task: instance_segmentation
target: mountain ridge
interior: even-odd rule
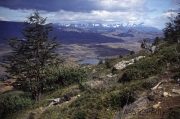
[[[157,36],[159,37],[163,37],[161,31],[151,30],[146,30],[148,27],[148,29],[152,28],[147,26],[143,27],[144,24],[137,25],[133,27],[121,27],[124,25],[122,24],[118,26],[117,24],[113,26],[109,25],[109,27],[104,26],[101,24],[89,23],[87,24],[79,24],[79,27],[77,24],[73,24],[66,26],[58,24],[52,24],[53,28],[53,30],[50,34],[50,38],[52,36],[57,36],[57,40],[61,42],[59,43],[66,44],[80,44],[99,43],[112,43],[119,42],[136,41],[141,40],[144,38],[148,38],[152,40]],[[0,27],[1,25],[0,34],[0,38],[8,38],[14,37],[23,38],[22,34],[21,33],[23,29],[23,22],[14,22],[4,21],[0,21]],[[5,41],[1,40],[0,40],[1,45]],[[143,29],[145,30],[138,30],[135,28]]]
[[[107,28],[111,29],[115,28],[117,29],[121,29],[125,30],[132,29],[143,31],[154,31],[159,32],[163,31],[149,25],[147,25],[143,22],[142,22],[138,24],[133,23],[129,22],[127,23],[122,23],[110,24],[94,23],[87,23],[71,24],[58,24],[60,28],[61,27],[66,27],[81,28],[87,28],[92,29],[94,28],[99,29],[97,28],[102,29],[109,29]]]

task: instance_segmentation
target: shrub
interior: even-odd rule
[[[85,69],[78,67],[64,67],[66,66],[61,67],[53,65],[54,66],[47,67],[45,73],[46,71],[46,73],[48,77],[46,78],[46,82],[49,88],[58,88],[63,86],[67,86],[73,83],[79,83],[87,79],[87,73]]]
[[[123,58],[123,55],[119,55],[119,59]]]
[[[135,96],[134,92],[127,89],[124,89],[126,90],[122,90],[120,93],[114,92],[113,92],[107,95],[106,96],[102,103],[103,103],[103,106],[108,108],[109,107],[110,107],[116,110],[116,109],[123,108],[126,104],[130,104],[134,102],[135,100]]]
[[[180,108],[174,108],[176,109],[172,109],[169,114],[168,113],[167,119],[179,119],[180,115]]]
[[[143,81],[142,87],[146,89],[150,89],[158,83],[158,79],[154,78],[152,79],[147,81],[147,79],[144,83]]]
[[[106,64],[107,69],[110,68],[111,68],[110,61],[106,59],[105,62],[105,66]]]
[[[6,117],[6,116],[19,111],[24,109],[29,106],[32,105],[33,101],[29,98],[20,96],[21,95],[15,95],[9,94],[11,95],[6,95],[3,97],[1,97],[0,104],[0,117]]]
[[[88,85],[84,83],[84,85],[81,81],[79,84],[79,88],[81,91],[85,91],[88,87]]]
[[[152,58],[148,58],[134,64],[129,66],[126,68],[124,73],[120,79],[119,78],[119,82],[128,82],[132,80],[135,80],[147,78],[152,75],[155,74],[159,73],[161,70],[160,64],[161,65],[160,63],[159,65],[157,58],[155,57],[150,57]]]
[[[180,72],[176,72],[176,74],[175,72],[173,78],[177,80],[178,79],[180,78]]]
[[[100,59],[98,64],[103,64],[103,60],[101,59]]]
[[[134,51],[130,51],[130,55],[134,55],[136,53]]]

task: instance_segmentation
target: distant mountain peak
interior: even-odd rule
[[[108,24],[102,23],[104,24],[100,23],[87,23],[71,24],[59,24],[59,26],[68,27],[84,28],[92,29],[96,30],[94,29],[106,29],[111,28],[111,29],[113,28],[126,30],[133,29],[143,31],[160,31],[160,30],[156,28],[149,25],[147,25],[143,22],[137,24],[132,22],[128,22],[126,23],[122,23]]]

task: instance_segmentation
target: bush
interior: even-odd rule
[[[134,51],[130,51],[130,55],[134,55],[136,53]]]
[[[179,119],[180,115],[180,108],[174,108],[176,109],[172,109],[169,114],[168,113],[167,119]]]
[[[111,68],[110,61],[106,59],[105,62],[105,66],[106,64],[107,69],[110,68]]]
[[[50,88],[58,88],[63,86],[67,86],[73,83],[79,83],[86,80],[87,78],[87,71],[86,73],[85,69],[78,67],[68,67],[62,66],[64,67],[54,66],[49,66],[51,67],[47,67],[45,73],[46,71],[46,73],[48,77],[46,79],[46,83],[49,89]]]
[[[123,55],[119,55],[119,59],[123,58]]]
[[[176,80],[180,78],[180,72],[176,72],[176,74],[175,72],[173,78]]]
[[[84,83],[84,84],[80,82],[79,84],[79,88],[81,91],[85,91],[88,87],[88,85]]]
[[[135,100],[135,95],[133,91],[126,89],[122,90],[119,94],[119,92],[112,92],[106,95],[105,96],[104,100],[103,100],[101,105],[103,105],[103,107],[115,109],[116,110],[122,108],[127,104],[130,104],[134,102]]]
[[[103,60],[101,59],[100,59],[98,64],[103,64]]]
[[[111,97],[111,104],[110,102],[111,106],[112,107],[115,109],[117,109],[121,107],[122,108],[127,104],[128,105],[134,102],[135,100],[133,92],[126,90],[124,91],[123,91],[119,94],[113,94],[112,92]]]
[[[150,89],[158,83],[158,79],[154,78],[155,79],[149,80],[147,82],[147,79],[144,83],[143,81],[142,87],[146,89]]]
[[[119,78],[119,82],[128,82],[132,80],[135,80],[147,78],[152,75],[155,74],[159,73],[161,70],[161,63],[160,65],[156,57],[150,57],[152,58],[148,58],[134,64],[129,66],[126,68],[124,73],[120,79]]]
[[[19,111],[24,109],[33,104],[33,102],[30,98],[19,96],[21,95],[15,95],[9,94],[11,95],[6,95],[3,97],[1,97],[0,104],[0,117],[5,118],[3,117],[7,117],[6,116]]]

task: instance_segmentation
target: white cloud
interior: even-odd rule
[[[146,4],[147,0],[101,0],[97,3],[99,3],[99,7],[102,7],[103,9],[112,11],[115,10],[129,10],[133,9],[138,8],[138,9],[144,7]]]
[[[11,21],[3,17],[0,17],[0,21]]]
[[[88,22],[98,22],[107,23],[129,23],[127,22],[135,23],[139,23],[144,22],[144,23],[155,27],[162,28],[167,20],[166,16],[170,13],[164,13],[163,15],[159,15],[159,12],[158,14],[155,8],[151,9],[146,7],[147,3],[147,0],[80,0],[77,2],[82,1],[82,2],[87,1],[85,2],[90,1],[97,4],[95,4],[88,6],[87,7],[90,8],[99,8],[97,9],[89,9],[89,11],[88,12],[84,12],[80,10],[78,12],[76,11],[69,11],[61,10],[53,12],[49,12],[44,10],[39,10],[39,14],[40,12],[44,17],[48,17],[48,22],[57,23],[66,23],[79,22],[83,23]],[[16,10],[5,8],[0,7],[0,19],[15,21],[24,21],[29,15],[35,11],[36,10],[30,9],[18,9]],[[83,8],[87,8],[84,5]],[[156,12],[156,14],[153,13]]]
[[[97,21],[106,22],[118,22],[120,23],[132,21],[135,22],[143,17],[147,16],[146,15],[145,13],[139,12],[134,12],[128,11],[124,12],[118,11],[113,11],[111,12],[103,10],[102,11],[96,10],[89,12],[91,13],[76,12],[72,12],[61,10],[58,12],[52,12],[48,14],[50,15],[48,16],[52,16],[48,18],[48,19],[53,22],[60,22],[58,23],[65,22],[77,21],[84,22],[99,22]]]

